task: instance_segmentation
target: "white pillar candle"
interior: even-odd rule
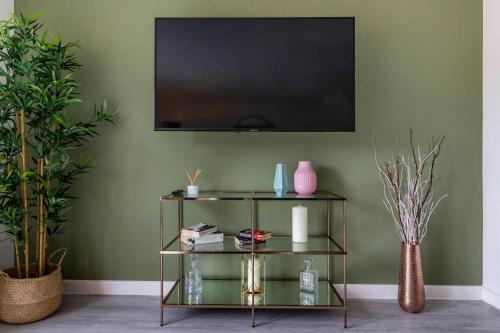
[[[248,283],[247,281],[248,287],[248,291],[253,293],[256,292],[260,292],[260,260],[256,258],[254,260],[254,265],[252,268],[252,259],[249,259],[247,264],[248,268]]]
[[[293,242],[302,243],[307,242],[308,232],[308,208],[303,206],[299,205],[292,208],[292,238]]]
[[[307,243],[304,243],[292,242],[292,251],[295,252],[306,252],[308,250],[308,246]]]
[[[249,305],[253,305],[255,303],[255,305],[260,305],[261,303],[262,296],[258,294],[249,294],[251,295],[247,295],[247,304]],[[252,300],[253,297],[253,301]],[[254,301],[254,303],[252,302]]]

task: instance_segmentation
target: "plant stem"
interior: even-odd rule
[[[48,212],[43,210],[43,195],[42,198],[42,214],[43,212],[42,219],[42,227],[43,235],[41,240],[42,242],[42,275],[46,274],[45,273],[46,261],[46,251],[48,247],[47,240],[48,236],[47,229],[47,225],[46,223]],[[47,177],[46,186],[47,196],[49,195],[50,191],[51,184],[50,181],[51,174],[49,169]],[[44,167],[42,163],[42,175],[44,171]],[[51,160],[49,160],[49,165],[51,162]]]
[[[14,245],[15,251],[16,265],[18,277],[20,279],[22,278],[21,265],[19,250],[19,245],[17,241],[15,241],[15,247]]]
[[[26,166],[26,149],[24,123],[24,110],[22,109],[17,112],[18,124],[18,133],[20,137],[21,145],[21,150],[19,154],[20,170],[21,175],[22,179],[21,186],[21,191],[23,207],[23,218],[24,240],[24,246],[25,266],[26,278],[30,277],[29,276],[30,263],[29,262],[29,227],[28,196],[27,183],[25,178]]]
[[[43,235],[42,244],[43,242],[42,249],[42,259],[41,276],[45,275],[45,266],[46,258],[47,240],[47,227],[44,223],[43,226]]]
[[[39,178],[37,185],[38,192],[37,203],[37,253],[38,275],[41,277],[43,274],[44,261],[43,250],[43,241],[44,219],[43,197],[42,190],[42,184],[44,173],[44,159],[37,159],[37,171]]]
[[[37,225],[36,234],[35,261],[37,265],[37,267],[39,267],[40,259],[40,250],[39,252],[40,244],[40,221],[41,223],[40,216],[40,198],[41,184],[40,180],[37,180],[36,186],[37,194]],[[37,173],[40,178],[40,160],[37,160]],[[37,272],[39,276],[39,268]]]

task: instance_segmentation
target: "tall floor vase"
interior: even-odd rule
[[[401,244],[400,268],[399,277],[398,302],[401,308],[407,312],[416,313],[421,312],[425,306],[425,294],[424,283],[420,250],[420,245],[413,245]]]

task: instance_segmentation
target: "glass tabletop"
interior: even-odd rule
[[[189,200],[198,201],[221,200],[299,200],[303,201],[326,200],[330,200],[332,201],[337,200],[341,201],[346,200],[346,197],[327,191],[318,191],[312,194],[306,195],[301,195],[294,192],[289,192],[282,196],[278,196],[275,192],[257,191],[200,191],[198,195],[175,195],[171,194],[162,196],[160,200]]]
[[[264,294],[254,294],[253,301],[256,307],[342,307],[343,303],[335,291],[333,286],[326,281],[319,281],[318,287],[315,293],[304,292],[299,289],[299,282],[296,280],[268,280],[261,283],[265,283],[264,290]],[[202,294],[187,294],[184,289],[184,280],[180,280],[171,291],[166,299],[163,303],[166,306],[170,306],[208,307],[212,306],[217,307],[247,307],[252,305],[252,294],[241,293],[241,280],[202,280]]]
[[[266,243],[255,243],[255,253],[268,254],[292,254],[300,255],[307,254],[312,255],[329,254],[344,255],[345,252],[338,243],[325,236],[310,236],[307,243],[293,243],[291,237],[274,237],[266,241]],[[236,248],[233,236],[225,236],[223,242],[218,243],[206,244],[193,246],[182,243],[178,239],[165,247],[161,254],[199,253],[200,254],[234,254],[252,252],[251,244]]]

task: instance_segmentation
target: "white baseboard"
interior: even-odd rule
[[[483,287],[482,290],[482,300],[487,303],[497,308],[498,309],[500,309],[500,295],[489,289],[485,287]]]
[[[447,300],[481,300],[482,296],[482,286],[460,285],[449,285],[445,286],[441,285],[426,285],[425,289],[426,291],[426,299]]]
[[[142,281],[110,280],[64,280],[65,294],[79,294],[102,295],[131,295],[154,296],[160,296],[160,285],[159,281]],[[167,291],[173,286],[173,282],[167,281],[164,284],[164,290]]]
[[[468,286],[446,285],[425,285],[426,299],[445,300],[481,300],[481,286]],[[348,298],[353,299],[397,299],[398,285],[392,284],[350,284],[347,286],[348,294]],[[335,287],[341,288],[340,285]]]
[[[134,281],[112,280],[65,280],[65,294],[85,294],[108,295],[132,295],[159,296],[160,292],[160,285],[158,281]],[[437,285],[428,285],[426,288],[426,299],[433,299],[458,300],[480,300],[484,294],[484,289],[480,286],[459,286]],[[347,286],[348,294],[348,298],[353,299],[397,299],[397,285],[369,284],[351,284]],[[165,292],[170,289],[174,282],[165,282]],[[342,295],[342,289],[340,285],[336,286]]]

